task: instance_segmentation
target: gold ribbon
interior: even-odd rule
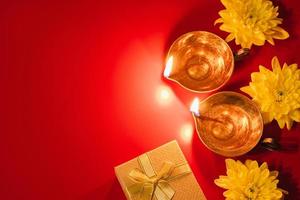
[[[158,173],[156,174],[153,168],[149,158],[147,154],[144,154],[140,156],[139,155],[138,160],[140,165],[143,170],[137,169],[133,169],[129,174],[129,178],[135,183],[127,188],[129,194],[137,194],[139,200],[152,200],[155,195],[157,200],[171,200],[175,194],[175,190],[170,186],[169,181],[180,177],[186,175],[192,171],[187,163],[175,166],[175,164],[171,162],[164,162],[162,167]]]

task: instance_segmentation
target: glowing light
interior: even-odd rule
[[[185,125],[184,123],[180,129],[180,135],[183,141],[186,142],[190,142],[192,140],[193,132],[194,132],[193,125],[190,123],[186,123]]]
[[[199,106],[200,102],[199,99],[196,97],[193,101],[190,108],[190,111],[196,115],[196,116],[200,116],[199,108],[200,104]]]
[[[166,66],[164,72],[164,77],[169,77],[171,73],[173,65],[173,56],[170,56],[167,61]]]
[[[162,85],[158,87],[156,91],[156,99],[159,104],[164,105],[170,104],[173,99],[173,94],[170,88],[166,86]]]

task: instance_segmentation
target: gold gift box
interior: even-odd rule
[[[177,142],[175,140],[146,153],[116,167],[115,168],[115,172],[121,186],[128,200],[196,200],[206,200],[203,192],[197,182],[195,177],[188,164]]]

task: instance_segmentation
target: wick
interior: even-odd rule
[[[212,121],[220,123],[224,123],[223,122],[217,119],[216,119],[209,117],[201,115],[196,115],[198,114],[193,113],[195,117],[203,120]]]

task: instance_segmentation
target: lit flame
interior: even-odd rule
[[[167,61],[166,66],[164,72],[164,77],[169,77],[171,73],[173,64],[173,56],[170,56]]]
[[[199,104],[200,102],[198,98],[196,97],[193,101],[190,108],[190,111],[196,115],[196,116],[200,116],[199,108]]]

